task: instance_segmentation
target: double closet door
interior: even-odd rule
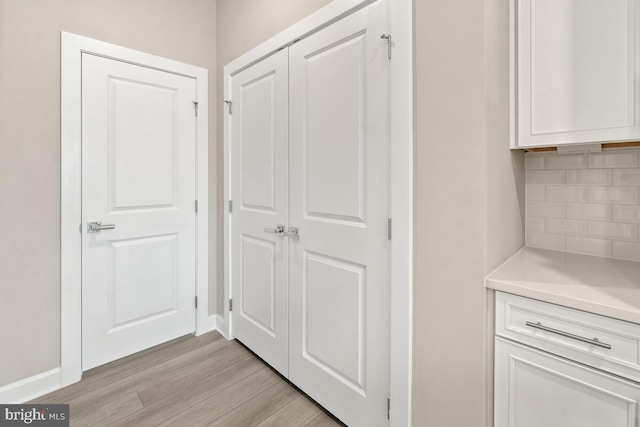
[[[349,426],[387,426],[387,398],[389,387],[389,252],[388,221],[390,208],[389,183],[389,119],[388,94],[389,64],[386,41],[380,37],[386,30],[385,6],[375,3],[274,54],[232,77],[231,154],[231,279],[233,299],[232,323],[234,336]]]

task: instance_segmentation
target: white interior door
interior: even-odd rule
[[[299,228],[300,240],[290,239],[290,380],[348,425],[369,427],[387,424],[387,396],[389,388],[389,278],[390,243],[388,239],[389,193],[389,61],[386,41],[379,36],[387,32],[384,5],[377,2],[291,46],[290,54],[290,226]]]
[[[82,64],[82,363],[84,370],[195,331],[195,256],[196,214],[194,209],[196,152],[194,103],[197,88],[194,79],[83,53]],[[88,233],[88,222],[95,222],[116,227]]]
[[[233,208],[231,241],[232,263],[231,279],[234,305],[232,313],[233,335],[286,377],[288,370],[288,240],[284,235],[284,228],[288,223],[288,50],[284,49],[232,77],[231,149],[232,153],[231,172]],[[279,224],[282,228],[276,233]]]

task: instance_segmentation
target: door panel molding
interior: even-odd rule
[[[348,425],[387,426],[387,397],[389,393],[389,345],[390,243],[385,232],[390,214],[389,179],[389,109],[388,88],[391,64],[388,59],[388,45],[379,36],[389,31],[384,4],[375,3],[290,46],[290,55],[290,224],[302,230],[301,238],[291,243],[290,286],[290,332],[289,379]],[[328,220],[320,221],[312,212],[323,213]]]
[[[196,221],[196,294],[198,298],[198,307],[196,317],[196,336],[209,331],[208,293],[208,71],[202,68],[61,31],[61,387],[80,381],[82,373],[81,357],[82,341],[81,291],[82,283],[81,269],[82,243],[79,228],[82,220],[81,213],[81,160],[82,134],[81,130],[82,54],[90,54],[196,79],[196,100],[198,104],[198,116],[196,120],[196,195],[198,202],[198,213]],[[171,209],[165,206],[153,206],[154,209]],[[130,207],[129,209],[142,209],[142,207]]]
[[[413,252],[413,58],[412,24],[413,10],[412,0],[376,0],[388,6],[391,32],[393,39],[390,97],[391,117],[390,128],[391,151],[389,155],[390,167],[391,216],[393,220],[393,238],[391,242],[391,281],[390,310],[391,314],[390,361],[391,426],[411,426],[412,352],[412,324]],[[232,78],[245,69],[272,55],[281,48],[291,46],[299,39],[304,38],[377,1],[375,0],[334,0],[326,6],[233,61],[224,67],[224,93],[220,100],[231,100]],[[231,278],[230,236],[233,216],[226,208],[231,200],[230,173],[231,162],[230,119],[229,110],[225,106],[224,119],[224,169],[225,177],[224,256],[225,274],[224,278],[225,306],[224,316],[219,323],[226,337],[233,338],[233,331],[228,302],[233,296],[230,288]],[[344,221],[333,217],[329,219],[316,215],[318,221]],[[233,206],[234,213],[242,201],[236,200]],[[348,222],[351,226],[358,224],[348,217]]]
[[[82,223],[99,220],[114,227],[108,232],[83,234],[82,273],[82,369],[86,370],[185,335],[195,333],[196,260],[195,255],[197,214],[194,210],[196,195],[196,116],[193,102],[196,98],[196,80],[189,77],[89,54],[82,53]],[[110,84],[115,78],[146,83],[133,86],[118,87]],[[134,211],[121,209],[116,217],[112,216],[114,207],[139,207]],[[149,206],[170,204],[174,208],[158,210]]]

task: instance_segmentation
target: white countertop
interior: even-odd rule
[[[532,248],[524,248],[486,278],[486,287],[492,289],[535,299],[640,324],[640,263]]]

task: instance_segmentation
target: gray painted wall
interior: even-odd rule
[[[523,154],[508,151],[508,0],[415,0],[416,206],[414,317],[414,425],[476,427],[490,417],[489,387],[491,339],[490,308],[483,285],[483,277],[523,245]],[[208,68],[210,72],[211,250],[211,312],[223,312],[222,223],[223,205],[222,130],[214,125],[222,116],[222,66],[323,6],[330,0],[217,0],[217,7],[213,0],[175,0],[0,0],[0,151],[0,221],[5,242],[0,247],[0,367],[0,386],[59,366],[59,247],[60,241],[59,30],[68,31]]]
[[[210,73],[210,98],[215,100],[216,38],[216,5],[214,0],[90,0],[0,0],[0,153],[0,228],[2,239],[0,248],[0,386],[52,369],[60,365],[60,36],[62,30],[140,50],[209,69]],[[210,180],[215,208],[216,170],[215,127],[216,103],[210,106],[211,175]],[[211,225],[215,225],[213,208]],[[215,287],[212,300],[215,308]],[[215,285],[215,270],[212,281]]]
[[[524,204],[524,157],[522,152],[509,152],[508,0],[415,0],[415,52],[416,152],[415,239],[413,421],[415,426],[472,427],[491,425],[492,384],[492,338],[493,333],[491,296],[484,290],[484,277],[523,246]]]

